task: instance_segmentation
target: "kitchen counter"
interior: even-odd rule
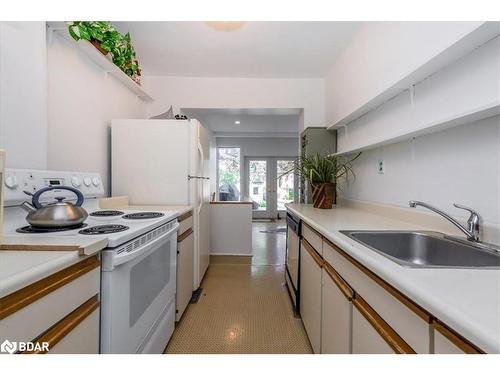
[[[500,270],[482,269],[412,269],[403,267],[353,240],[338,231],[342,230],[364,230],[368,229],[389,230],[431,230],[453,235],[461,234],[443,219],[436,227],[437,220],[420,220],[430,216],[407,209],[386,206],[374,208],[371,204],[351,203],[347,201],[330,210],[314,209],[312,205],[298,204],[286,204],[287,209],[293,214],[299,217],[351,256],[451,328],[486,352],[500,353]]]

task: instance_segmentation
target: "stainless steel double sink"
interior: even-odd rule
[[[345,235],[391,260],[403,266],[414,268],[477,268],[496,269],[500,268],[500,250],[493,245],[473,242],[448,236],[439,232],[425,231],[383,231],[362,230],[358,231],[340,231]]]

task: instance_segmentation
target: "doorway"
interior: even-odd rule
[[[294,202],[297,183],[293,171],[292,173],[294,159],[289,157],[246,157],[245,160],[244,184],[245,188],[245,196],[253,202],[253,219],[273,219],[285,217],[286,211],[285,203]]]

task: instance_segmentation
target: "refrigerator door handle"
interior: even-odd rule
[[[203,176],[198,176],[188,175],[188,180],[195,179],[203,179],[208,180],[211,178]]]
[[[199,181],[199,190],[198,188],[199,194],[199,204],[197,210],[198,210],[198,214],[200,213],[202,208],[204,196],[204,192],[203,191],[204,185],[203,181]],[[204,156],[202,147],[200,142],[198,142],[197,146],[199,154],[200,159],[199,160],[199,173],[200,171],[202,175],[204,171],[203,169],[204,157]],[[205,179],[203,176],[200,180]]]

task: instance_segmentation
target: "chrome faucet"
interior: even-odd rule
[[[470,212],[470,216],[467,221],[467,228],[461,224],[456,220],[446,213],[437,208],[430,205],[424,202],[411,200],[409,203],[410,207],[414,208],[418,206],[424,207],[440,215],[449,221],[457,227],[467,236],[467,240],[474,242],[480,242],[480,230],[482,219],[479,213],[473,209],[467,207],[460,204],[454,203],[454,207],[465,210]]]

